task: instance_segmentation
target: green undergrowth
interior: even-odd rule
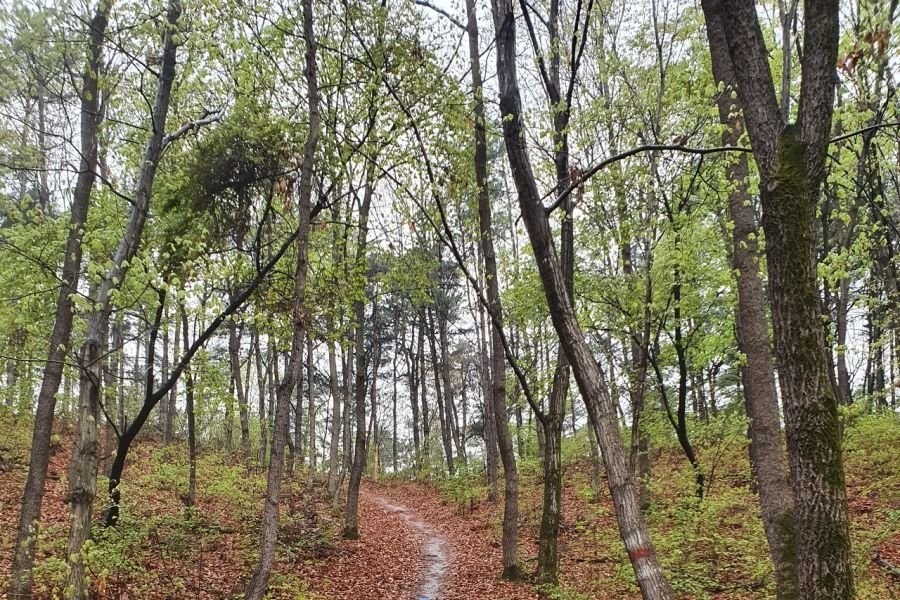
[[[667,423],[650,421],[652,469],[649,484],[651,503],[646,515],[655,548],[678,597],[706,600],[721,598],[748,600],[774,598],[774,580],[758,506],[758,497],[750,491],[750,469],[747,454],[746,422],[741,416],[724,414],[708,423],[691,422],[691,437],[708,485],[703,500],[696,496],[694,472],[683,455]],[[900,540],[900,417],[889,413],[868,416],[853,407],[843,413],[845,465],[852,529],[854,564],[858,599],[873,600],[891,597],[892,580],[870,560],[875,550]],[[608,566],[613,578],[569,579],[563,571],[563,586],[547,593],[549,598],[610,597],[637,597],[633,572],[618,534],[604,478],[598,491],[589,489],[589,463],[587,450],[567,452],[564,444],[565,485],[575,486],[580,506],[563,509],[574,519],[571,547],[590,548],[599,558],[594,560]],[[567,441],[570,449],[583,443],[576,438]],[[601,501],[593,501],[596,493]]]
[[[115,527],[104,527],[98,523],[105,507],[102,501],[108,483],[105,477],[99,477],[94,527],[82,555],[95,598],[145,598],[238,597],[258,557],[260,516],[266,487],[266,471],[257,465],[248,466],[227,453],[203,451],[198,458],[196,499],[193,506],[188,506],[188,459],[184,443],[161,447],[156,440],[143,440],[134,445],[123,477],[119,519]],[[273,571],[269,597],[281,600],[314,600],[289,566],[297,561],[314,559],[334,552],[339,538],[335,523],[320,516],[328,512],[328,503],[317,497],[310,503],[295,483],[293,494],[284,493],[276,567]],[[37,547],[38,560],[33,572],[35,599],[63,598],[67,571],[66,554],[68,526],[50,522],[39,529]],[[0,448],[23,477],[30,437],[4,426],[0,430]],[[53,511],[65,515],[68,508],[57,499],[45,499],[44,514]],[[2,532],[4,546],[12,546],[13,529]],[[0,409],[0,427],[11,421],[9,414]],[[305,481],[305,472],[297,472],[294,481]],[[9,583],[0,578],[0,590]]]

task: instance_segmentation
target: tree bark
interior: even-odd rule
[[[74,451],[69,468],[70,492],[73,519],[70,530],[68,555],[70,571],[67,589],[68,597],[74,600],[86,598],[88,593],[84,579],[84,566],[80,550],[89,533],[96,486],[98,451],[97,425],[102,384],[101,368],[92,353],[106,334],[111,309],[110,294],[121,286],[129,264],[137,252],[146,222],[156,170],[160,160],[172,86],[175,77],[177,44],[177,22],[182,12],[177,0],[171,0],[167,12],[160,71],[155,100],[152,111],[152,132],[143,156],[133,204],[126,228],[107,271],[102,279],[92,300],[94,308],[86,317],[87,325],[86,340],[82,355],[84,361],[80,381],[79,406]],[[152,384],[152,362],[148,360],[148,385]],[[155,332],[151,334],[151,344],[155,339]]]
[[[732,0],[703,0],[702,7],[708,19],[722,19],[725,31],[724,42],[732,59],[744,116],[760,175],[760,187],[775,341],[775,351],[782,396],[791,479],[794,495],[799,599],[808,600],[819,598],[850,599],[854,594],[850,554],[849,525],[835,390],[829,380],[824,338],[819,309],[813,231],[817,201],[824,176],[825,151],[831,131],[838,41],[838,3],[834,0],[804,3],[804,41],[798,126],[786,126],[778,110],[765,44],[754,6]]]
[[[512,0],[493,0],[492,4],[497,41],[497,67],[505,144],[523,218],[533,249],[553,323],[573,370],[601,447],[620,531],[634,569],[639,587],[646,600],[671,599],[675,597],[664,576],[652,546],[647,528],[639,508],[617,423],[615,409],[609,396],[605,379],[586,342],[575,315],[551,238],[549,225],[526,150],[521,118],[522,106],[516,78],[515,17]]]
[[[759,271],[758,228],[748,187],[749,167],[747,156],[742,154],[728,166],[727,177],[735,186],[728,199],[728,213],[733,223],[731,256],[733,268],[737,275],[737,306],[736,325],[738,347],[747,359],[740,372],[746,411],[750,421],[750,456],[758,489],[762,519],[774,568],[777,597],[782,600],[797,598],[797,569],[794,532],[794,502],[785,465],[785,451],[780,422],[771,347],[765,309],[763,285]],[[720,122],[727,127],[722,142],[727,145],[737,145],[743,125],[733,109],[736,103],[727,91],[735,82],[734,66],[728,53],[725,29],[720,14],[707,14],[707,34],[709,38],[714,79],[726,86],[717,100]],[[783,94],[782,103],[789,97]]]
[[[30,598],[37,526],[39,522],[50,455],[50,444],[57,396],[71,339],[73,316],[72,298],[77,294],[82,260],[82,241],[87,220],[91,194],[98,165],[98,129],[102,118],[99,80],[103,70],[102,55],[111,2],[100,1],[88,26],[88,50],[82,75],[80,122],[80,162],[73,198],[53,327],[35,412],[28,472],[22,497],[13,555],[9,592],[11,598]]]
[[[276,402],[275,430],[268,474],[260,543],[260,556],[244,595],[245,600],[261,600],[265,594],[269,576],[274,559],[278,532],[279,506],[283,468],[284,447],[287,440],[290,397],[302,367],[303,341],[309,334],[309,314],[305,306],[308,265],[308,252],[314,160],[321,129],[316,59],[316,42],[313,21],[312,0],[303,0],[303,37],[305,41],[305,77],[307,85],[307,95],[309,126],[304,147],[298,186],[297,204],[300,224],[296,242],[297,256],[292,303],[293,307],[293,327],[289,365],[279,386]]]

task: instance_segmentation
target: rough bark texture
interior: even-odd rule
[[[62,267],[61,278],[48,354],[36,407],[28,472],[24,489],[14,548],[9,594],[13,598],[31,598],[31,570],[33,566],[37,524],[40,518],[44,489],[50,455],[50,445],[56,401],[72,331],[73,315],[72,297],[77,291],[82,259],[82,241],[94,182],[98,165],[98,144],[97,131],[102,117],[98,81],[102,68],[102,53],[111,3],[101,0],[88,26],[88,51],[82,78],[80,129],[80,165],[73,196],[68,233]]]
[[[536,578],[539,583],[556,584],[558,580],[558,541],[562,508],[562,464],[561,450],[566,398],[569,390],[570,368],[565,352],[560,348],[546,412],[539,416],[539,430],[543,432],[541,448],[543,460],[543,497]],[[570,108],[561,96],[560,63],[560,51],[554,49],[549,56],[549,85],[547,90],[553,122],[554,161],[557,195],[563,194],[570,186],[568,131]],[[565,283],[570,300],[574,297],[574,232],[572,195],[568,195],[562,205],[560,248],[560,261]],[[552,0],[550,4],[549,25],[550,46],[557,49],[561,44],[559,25],[559,0]],[[573,66],[573,70],[577,69],[577,61]],[[577,74],[571,73],[573,79]]]
[[[619,433],[615,410],[607,389],[605,379],[587,344],[574,314],[563,274],[552,243],[548,221],[526,151],[521,119],[521,100],[516,79],[515,16],[511,0],[493,0],[492,4],[497,41],[497,65],[504,136],[507,152],[518,194],[519,204],[532,246],[553,322],[573,371],[603,452],[603,457],[621,534],[634,569],[640,590],[646,599],[672,599],[674,595],[663,574],[656,556],[633,489],[631,473]]]
[[[732,265],[736,273],[738,298],[736,325],[739,348],[746,358],[741,374],[746,411],[750,421],[750,452],[759,494],[761,514],[773,564],[778,599],[789,600],[797,597],[796,549],[794,535],[794,502],[785,464],[785,449],[781,428],[763,286],[759,270],[758,228],[748,187],[749,169],[747,156],[742,154],[728,166],[728,178],[734,186],[728,198],[728,213],[733,223],[732,238]],[[722,142],[727,145],[737,145],[743,123],[736,115],[737,103],[728,91],[735,83],[734,67],[727,49],[724,24],[718,14],[707,14],[707,32],[710,42],[713,76],[725,86],[717,101],[720,122],[727,126]]]
[[[321,129],[316,58],[316,43],[313,22],[312,0],[303,0],[303,37],[305,41],[305,69],[309,122],[298,186],[297,204],[300,223],[296,242],[297,256],[292,303],[293,307],[293,327],[289,365],[278,389],[275,411],[275,426],[262,523],[259,558],[245,592],[244,600],[260,600],[264,597],[275,554],[278,531],[279,509],[285,445],[287,441],[290,398],[296,380],[301,370],[304,338],[308,335],[309,317],[305,304],[308,264],[308,251],[314,160]]]
[[[834,0],[804,2],[804,40],[798,126],[785,126],[777,105],[765,44],[754,6],[735,0],[703,0],[703,11],[710,18],[723,18],[726,42],[732,59],[744,116],[760,175],[760,187],[775,341],[775,352],[782,395],[789,462],[794,497],[799,598],[806,600],[818,598],[850,599],[854,594],[850,554],[849,528],[836,395],[829,377],[818,299],[813,230],[817,201],[824,174],[825,153],[831,128],[838,38],[838,3]]]

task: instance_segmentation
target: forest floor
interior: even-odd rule
[[[311,492],[305,488],[306,472],[298,472],[284,495],[278,552],[268,597],[274,600],[533,600],[540,596],[533,584],[500,580],[502,502],[488,503],[486,487],[479,472],[426,483],[397,478],[366,479],[360,498],[360,541],[341,540],[341,518],[332,511],[322,478],[315,479]],[[116,529],[97,528],[86,559],[95,597],[102,600],[237,599],[256,560],[265,471],[222,453],[206,452],[199,458],[197,505],[187,510],[182,501],[187,472],[183,444],[164,447],[150,437],[135,447],[124,476],[122,516]],[[717,600],[756,600],[772,597],[771,574],[754,494],[749,493],[745,438],[738,433],[697,429],[698,447],[711,484],[702,503],[692,496],[692,474],[676,450],[661,443],[654,454],[650,493],[654,501],[647,515],[656,548],[680,599]],[[859,600],[900,600],[900,580],[873,559],[874,554],[894,565],[900,564],[900,422],[896,417],[866,418],[847,427],[845,454]],[[618,535],[611,503],[601,471],[592,483],[588,449],[574,438],[564,445],[563,517],[560,538],[561,586],[540,591],[554,600],[627,600],[639,598]],[[36,599],[50,599],[60,591],[65,574],[64,553],[68,519],[66,471],[71,451],[70,434],[64,423],[55,436],[38,544],[38,565],[34,572]],[[0,599],[6,590],[17,514],[26,471],[30,429],[0,414]],[[534,571],[541,502],[541,480],[538,460],[526,455],[520,464],[520,562],[526,573]]]

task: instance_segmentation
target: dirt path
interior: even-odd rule
[[[438,600],[439,594],[444,586],[444,580],[450,559],[445,538],[417,515],[405,506],[398,505],[369,491],[366,495],[366,500],[370,500],[387,511],[396,515],[409,527],[422,537],[420,552],[421,561],[423,565],[416,600]]]
[[[388,485],[365,482],[360,495],[360,540],[342,542],[337,552],[320,560],[306,561],[300,566],[298,574],[315,599],[330,600],[531,600],[537,598],[532,587],[522,584],[513,584],[499,579],[501,556],[495,529],[481,515],[457,513],[453,506],[445,504],[434,489],[410,483]]]

